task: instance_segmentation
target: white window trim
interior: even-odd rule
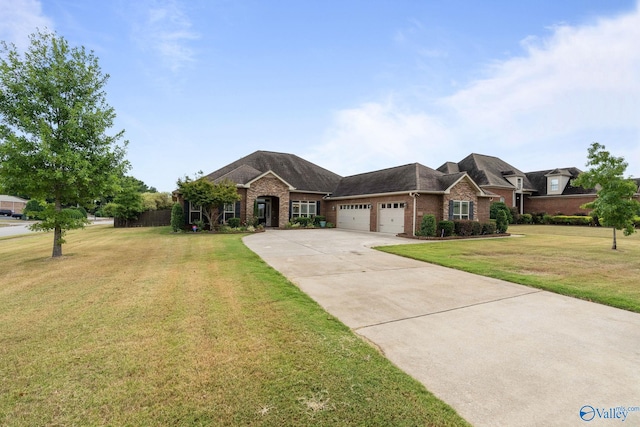
[[[292,201],[292,207],[291,218],[306,217],[310,217],[308,218],[314,217],[318,215],[317,208],[317,201]],[[303,210],[307,211],[303,213]],[[304,206],[306,209],[303,209]]]
[[[471,207],[470,205],[470,201],[453,200],[453,205],[452,220],[470,220],[470,211]],[[459,213],[456,215],[456,203],[459,208]],[[466,206],[466,214],[463,214],[463,206]]]

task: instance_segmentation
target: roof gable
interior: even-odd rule
[[[260,174],[271,171],[290,186],[299,191],[305,191],[329,193],[336,187],[341,178],[339,175],[292,154],[263,151],[257,151],[215,171],[205,177],[216,182],[226,176],[235,183],[242,185],[246,185]]]
[[[468,173],[472,180],[480,186],[487,186],[515,188],[506,178],[516,176],[523,178],[523,190],[528,191],[535,191],[534,187],[529,181],[525,173],[497,157],[473,153],[468,156],[458,163],[459,170]]]

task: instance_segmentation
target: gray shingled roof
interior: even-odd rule
[[[526,174],[499,158],[475,153],[472,153],[457,164],[459,171],[463,172],[467,172],[474,182],[480,186],[508,187],[513,189],[513,185],[504,177],[510,175],[515,175],[523,178],[523,190],[528,191],[534,191],[535,187],[528,180]],[[452,162],[447,162],[438,168],[439,171],[453,171]]]
[[[365,195],[414,191],[433,192],[443,192],[464,175],[464,173],[446,174],[427,167],[418,163],[414,163],[396,167],[345,177],[340,182],[332,194],[332,198]]]
[[[210,180],[217,181],[221,180],[225,177],[238,184],[245,184],[261,174],[271,170],[299,191],[307,191],[329,193],[337,186],[341,177],[334,173],[292,154],[263,151],[257,151],[205,176]]]
[[[536,190],[536,195],[539,196],[547,195],[547,175],[561,175],[570,176],[572,179],[577,177],[582,171],[580,169],[573,167],[569,167],[567,168],[558,168],[551,170],[547,170],[531,172],[527,172],[526,175],[528,179],[532,184]],[[593,194],[597,192],[593,189],[585,189],[582,187],[573,187],[570,181],[563,190],[562,195]]]

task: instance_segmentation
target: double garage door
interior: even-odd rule
[[[347,205],[339,205],[339,208],[337,218],[337,227],[347,229],[363,231],[370,231],[371,204],[349,204]]]
[[[350,204],[339,206],[337,218],[337,227],[347,229],[363,231],[370,231],[371,215],[371,204]],[[374,229],[380,232],[396,234],[404,232],[404,219],[405,203],[378,203],[378,224]]]

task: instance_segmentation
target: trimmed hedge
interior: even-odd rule
[[[575,225],[590,226],[595,225],[593,218],[590,216],[579,216],[571,215],[573,216],[565,215],[554,215],[544,219],[548,219],[548,224],[559,225]]]
[[[454,232],[455,226],[454,221],[445,220],[438,222],[438,236],[443,237],[445,237],[452,236]]]

